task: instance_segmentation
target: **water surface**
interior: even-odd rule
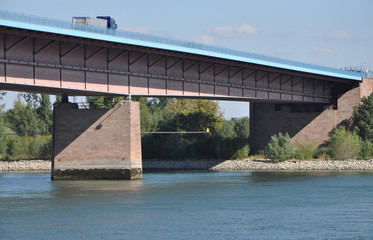
[[[145,173],[143,181],[50,181],[50,173],[0,173],[0,239],[373,239],[373,172],[313,172],[173,172]]]

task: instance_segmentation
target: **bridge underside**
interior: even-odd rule
[[[315,103],[331,103],[335,101],[337,96],[355,86],[356,81],[270,67],[265,66],[196,55],[102,41],[5,27],[0,27],[0,89],[18,91],[32,91],[53,94],[80,95],[127,95],[157,97],[186,97],[249,101],[307,102]]]

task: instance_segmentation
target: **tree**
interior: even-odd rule
[[[166,109],[167,108],[176,114],[176,116],[173,122],[178,131],[204,131],[208,128],[213,132],[215,132],[222,129],[224,121],[223,112],[220,107],[217,101],[206,100],[198,99],[174,99],[167,105]]]
[[[3,118],[3,110],[5,106],[5,104],[2,104],[3,96],[7,95],[6,94],[6,92],[0,91],[0,134],[4,134],[5,132],[5,126]],[[5,136],[1,135],[0,136],[0,160],[5,155],[6,147],[6,145]]]
[[[2,91],[0,91],[0,113],[1,113],[5,106],[5,104],[1,103],[3,100],[3,98],[6,94],[6,92]]]
[[[51,106],[49,95],[43,94],[39,95],[34,93],[27,93],[25,94],[19,94],[16,100],[15,100],[13,109],[9,109],[5,114],[6,121],[8,125],[11,129],[17,133],[40,133],[38,132],[47,133],[51,133],[53,125],[53,117],[52,104]],[[21,99],[22,96],[25,101],[25,104]]]
[[[52,132],[53,122],[53,115],[52,104],[51,104],[49,95],[45,94],[27,93],[22,95],[28,105],[31,105],[32,108],[35,112],[37,116],[39,123],[39,127],[38,125],[39,130],[43,133],[50,133]]]
[[[20,97],[22,95],[19,95],[15,101],[14,104],[13,109],[9,109],[6,113],[5,118],[8,125],[14,132],[19,133],[35,133],[40,132],[38,117],[36,111],[35,112],[31,104],[27,104],[23,103]]]
[[[364,140],[368,140],[372,142],[373,142],[373,93],[368,97],[363,97],[361,101],[362,101],[361,105],[358,105],[360,106],[354,108],[353,116],[352,119],[352,123],[353,127],[358,135]]]
[[[112,108],[117,103],[124,100],[124,97],[116,96],[89,96],[91,97],[87,97],[87,101],[89,104],[89,108]]]

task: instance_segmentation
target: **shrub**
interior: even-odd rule
[[[358,156],[360,152],[360,141],[359,136],[355,133],[357,132],[351,132],[347,131],[344,127],[339,127],[341,128],[336,128],[331,137],[330,145],[330,149],[331,157],[335,159],[345,160],[346,159],[356,159]]]
[[[247,144],[245,145],[241,148],[236,151],[232,156],[231,158],[234,159],[243,159],[248,157],[249,155],[250,150],[250,146]]]
[[[29,139],[25,137],[17,136],[9,136],[7,139],[7,159],[11,160],[28,159],[29,155]]]
[[[317,149],[314,154],[314,157],[318,159],[322,159],[326,160],[331,158],[330,155],[331,155],[330,152],[330,148],[326,147],[322,147],[318,149]]]
[[[366,141],[362,141],[360,145],[361,145],[361,150],[359,155],[359,159],[364,160],[371,159],[373,156],[373,143],[368,140],[364,140]]]
[[[9,160],[17,160],[24,159],[22,160],[33,159],[51,159],[52,147],[52,136],[34,136],[36,137],[28,136],[6,136],[6,146],[7,144],[6,154],[1,158]]]
[[[264,152],[266,157],[270,159],[274,162],[278,162],[290,159],[294,156],[294,148],[290,137],[287,132],[284,136],[282,133],[280,133],[277,135],[272,136],[270,141],[267,146]]]
[[[306,141],[308,142],[301,143],[297,142],[295,145],[296,149],[295,154],[295,158],[298,159],[304,160],[308,159],[312,159],[317,149],[317,145],[316,143],[311,141]]]

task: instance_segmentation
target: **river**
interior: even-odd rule
[[[373,239],[373,172],[327,172],[323,171],[281,172],[194,172],[161,172],[145,173],[142,181],[50,181],[50,173],[0,173],[0,239],[181,239]]]

